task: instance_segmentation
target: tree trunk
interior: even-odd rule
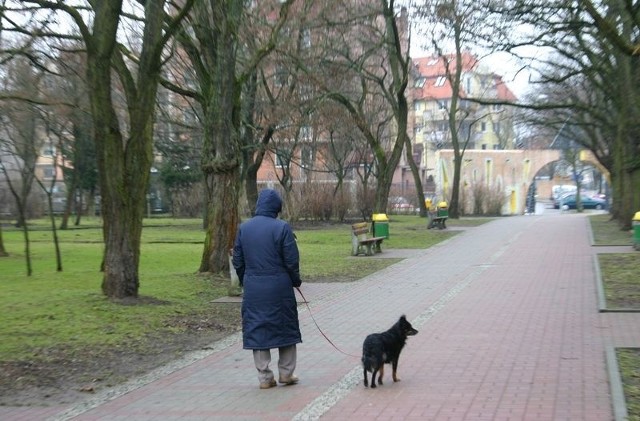
[[[152,155],[153,123],[155,98],[159,80],[162,27],[164,0],[148,1],[145,6],[145,27],[137,81],[126,67],[121,57],[115,54],[116,34],[122,1],[113,0],[96,9],[94,38],[88,47],[88,80],[91,94],[91,103],[101,190],[101,210],[103,221],[104,251],[102,292],[111,298],[138,297],[140,243]],[[123,138],[111,95],[112,83],[112,65],[120,72],[121,79],[129,82],[125,87],[128,103],[130,130],[130,137]]]
[[[239,201],[241,149],[239,131],[241,114],[240,85],[236,78],[236,69],[237,31],[243,10],[241,0],[227,0],[212,8],[214,39],[219,40],[213,48],[211,63],[215,67],[212,71],[212,81],[204,109],[205,119],[202,166],[205,177],[207,203],[206,208],[206,237],[199,271],[216,273],[229,271],[228,253],[234,242],[239,219],[238,210]]]
[[[60,229],[64,230],[68,229],[68,222],[71,215],[72,209],[75,205],[75,201],[74,199],[76,195],[77,185],[77,176],[74,170],[70,177],[69,183],[67,189],[66,201],[65,206],[60,225]]]
[[[208,197],[207,213],[208,212],[205,244],[199,271],[216,273],[229,271],[228,254],[233,245],[239,221],[238,207],[239,197],[239,168],[237,167],[232,171],[224,173],[211,174],[206,177]]]
[[[406,158],[413,176],[414,181],[416,189],[416,193],[418,198],[420,212],[420,216],[425,217],[427,216],[424,193],[419,169],[413,158],[413,153],[412,144],[410,139],[407,135],[406,140]]]
[[[2,231],[2,225],[0,221],[0,257],[5,257],[9,256],[8,252],[6,251],[3,240]]]
[[[454,149],[454,175],[452,185],[451,198],[448,204],[449,212],[449,217],[455,219],[459,218],[461,213],[460,208],[460,203],[459,199],[460,195],[460,186],[462,155],[459,149]],[[447,200],[444,197],[443,200]]]
[[[61,272],[63,271],[61,254],[58,236],[55,220],[55,216],[53,210],[53,194],[51,193],[52,189],[48,191],[41,183],[40,185],[47,196],[47,201],[49,212],[49,217],[51,225],[53,239],[56,258],[56,271]]]

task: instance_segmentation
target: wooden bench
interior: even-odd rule
[[[428,215],[429,221],[427,229],[437,228],[441,229],[446,229],[446,221],[448,217],[448,212],[439,210],[435,211],[428,211]]]
[[[381,244],[385,237],[369,237],[369,224],[365,222],[358,223],[352,224],[352,255],[356,256],[362,253],[370,256],[381,252]]]

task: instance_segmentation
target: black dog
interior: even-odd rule
[[[398,321],[388,330],[384,332],[371,334],[366,337],[363,344],[362,362],[364,370],[364,385],[368,388],[368,378],[367,372],[372,372],[371,384],[371,388],[376,388],[376,374],[379,370],[378,385],[383,385],[382,379],[384,372],[384,364],[388,363],[392,364],[392,377],[394,382],[399,381],[396,374],[397,370],[399,357],[408,336],[412,336],[418,333],[406,319],[405,315],[402,315]]]

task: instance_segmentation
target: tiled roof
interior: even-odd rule
[[[446,77],[446,70],[445,63],[448,61],[452,73],[455,69],[456,61],[456,56],[452,54],[444,57],[440,57],[432,56],[428,57],[414,58],[413,61],[416,72],[416,78],[424,78],[424,83],[421,87],[415,86],[414,99],[448,99],[452,97],[452,87],[449,81]],[[494,81],[497,93],[497,99],[513,101],[517,99],[499,75],[493,74]],[[463,73],[478,72],[479,63],[477,59],[469,53],[463,53],[461,57]],[[465,97],[467,94],[461,85],[460,92],[460,97]]]

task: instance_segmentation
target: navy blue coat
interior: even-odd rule
[[[266,189],[260,192],[257,202],[255,216],[240,225],[236,238],[233,251],[233,265],[243,287],[242,315],[243,341],[243,349],[269,349],[292,345],[302,342],[298,318],[297,305],[293,287],[301,284],[299,269],[299,253],[293,232],[289,224],[276,218],[282,207],[282,201],[276,190]]]

